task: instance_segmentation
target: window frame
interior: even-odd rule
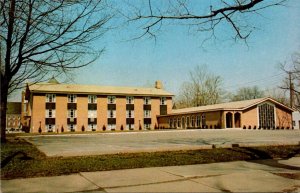
[[[110,104],[116,104],[116,96],[107,96],[107,103]]]
[[[134,96],[126,96],[126,104],[134,104]]]
[[[160,100],[160,105],[166,105],[167,101],[166,97],[161,97]]]
[[[88,95],[88,104],[97,104],[97,95]]]
[[[56,101],[56,94],[51,94],[47,93],[46,96],[46,102],[49,103],[55,103]]]
[[[151,97],[144,97],[144,105],[151,105]]]
[[[68,99],[68,103],[77,103],[77,95],[75,94],[69,94],[67,95]]]

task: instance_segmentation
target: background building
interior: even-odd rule
[[[45,132],[80,131],[125,130],[132,130],[153,129],[158,127],[157,115],[164,115],[171,113],[172,103],[172,94],[162,89],[162,85],[160,81],[156,81],[154,88],[130,87],[97,86],[89,85],[60,84],[53,77],[49,82],[36,84],[27,87],[22,100],[23,104],[24,123],[30,128],[30,132]]]
[[[20,130],[21,128],[21,102],[8,102],[7,107],[6,124],[6,130],[9,131],[13,131]]]

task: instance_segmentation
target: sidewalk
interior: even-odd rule
[[[254,162],[239,161],[233,162],[181,166],[158,167],[108,171],[92,172],[83,172],[65,176],[43,177],[22,179],[6,180],[1,180],[1,190],[5,193],[11,192],[15,193],[20,192],[106,192],[226,192],[300,192],[300,157],[294,157],[288,160],[269,160]]]

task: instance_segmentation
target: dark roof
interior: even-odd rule
[[[8,102],[7,107],[7,114],[21,114],[21,102]]]

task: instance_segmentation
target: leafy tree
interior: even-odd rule
[[[7,96],[15,90],[24,87],[23,83],[28,80],[33,83],[39,81],[49,78],[49,74],[53,75],[64,74],[75,68],[79,68],[87,65],[94,61],[99,57],[103,50],[95,49],[91,46],[91,42],[97,38],[101,37],[107,30],[104,26],[112,16],[105,10],[106,6],[102,1],[96,0],[84,0],[76,1],[62,0],[58,1],[46,0],[25,0],[21,1],[11,0],[2,0],[0,4],[0,44],[1,82],[1,142],[5,142],[6,136],[5,136]]]

